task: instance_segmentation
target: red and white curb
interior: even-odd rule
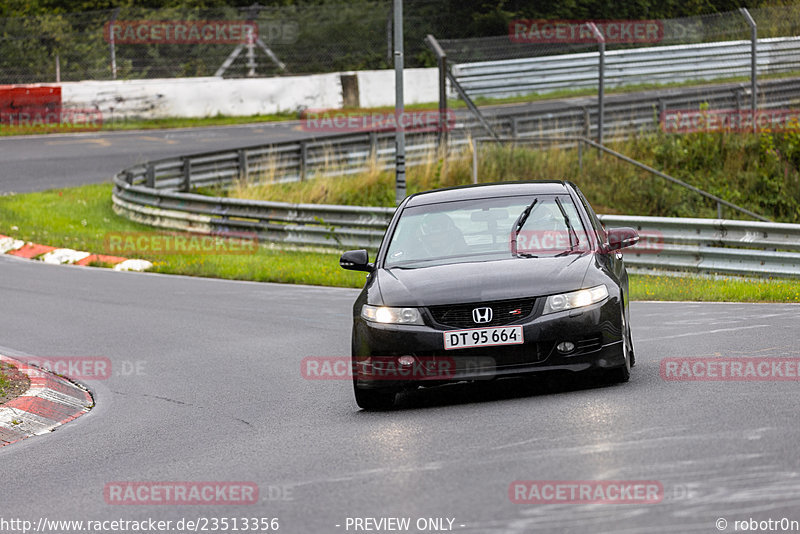
[[[87,390],[69,381],[54,374],[29,365],[15,359],[0,355],[0,364],[15,366],[22,373],[26,374],[30,380],[30,388],[20,396],[15,398],[0,406],[0,447],[19,441],[25,438],[50,432],[57,427],[75,419],[90,410],[95,403]]]
[[[37,244],[16,239],[0,234],[0,254],[6,254],[29,259],[36,259],[53,264],[64,264],[89,265],[93,262],[99,262],[113,265],[114,271],[144,271],[152,268],[152,263],[146,260],[136,259],[129,259],[115,256],[92,254],[88,252]]]

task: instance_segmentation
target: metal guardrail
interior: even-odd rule
[[[722,42],[626,49],[605,52],[605,83],[607,87],[641,84],[698,81],[751,75],[751,41],[729,41]],[[452,65],[452,72],[460,84],[472,98],[481,96],[497,98],[563,89],[594,88],[598,82],[598,52],[466,63]],[[790,72],[800,70],[800,37],[782,37],[757,40],[757,75]]]
[[[626,264],[636,268],[664,270],[677,270],[701,273],[718,273],[745,276],[800,278],[800,225],[794,224],[707,219],[599,215],[606,227],[621,226],[634,227],[639,231],[642,239],[639,244],[623,252]]]
[[[201,195],[159,191],[127,184],[116,177],[113,201],[115,210],[138,222],[167,229],[208,233],[249,232],[257,234],[260,240],[293,245],[309,245],[340,249],[349,248],[377,248],[395,208],[296,204],[210,197]],[[753,276],[770,276],[800,278],[800,225],[729,220],[600,215],[601,220],[609,227],[630,226],[641,232],[642,242],[623,252],[626,264],[635,268]]]
[[[114,176],[113,209],[134,220],[160,228],[205,232],[255,232],[261,240],[286,244],[347,248],[377,248],[394,209],[341,206],[303,205],[207,196],[191,193],[196,187],[227,186],[236,178],[267,176],[276,181],[296,181],[324,175],[345,175],[367,169],[374,154],[378,167],[389,169],[394,163],[393,131],[332,135],[322,138],[285,142],[157,160],[127,168]],[[634,265],[746,274],[774,274],[784,276],[800,276],[800,253],[782,251],[796,248],[758,239],[730,248],[734,243],[710,246],[708,241],[689,240],[699,223],[681,223],[679,219],[676,242],[665,242],[663,250],[657,254],[643,254],[640,261],[629,254]],[[620,130],[655,128],[656,109],[661,106],[691,107],[702,102],[713,102],[710,107],[730,107],[729,101],[742,100],[743,88],[737,84],[698,90],[673,90],[657,98],[630,95],[615,102],[609,102],[608,125]],[[521,136],[544,133],[554,135],[585,135],[589,109],[564,104],[561,108],[523,115],[499,114],[488,117],[502,131]],[[766,82],[761,84],[760,95],[772,105],[787,106],[800,95],[800,79]],[[407,165],[423,162],[437,147],[436,133],[408,133]],[[800,234],[792,225],[758,226],[771,223],[742,223],[724,220],[725,228],[736,223],[752,236],[771,235],[777,231],[785,231],[790,245]],[[448,137],[448,149],[458,150],[470,143],[469,134],[480,125],[460,119],[456,128]],[[637,226],[643,226],[651,218],[636,218]]]

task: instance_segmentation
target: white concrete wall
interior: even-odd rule
[[[247,79],[225,79],[213,77],[142,80],[65,82],[61,84],[63,105],[69,108],[83,108],[100,109],[105,118],[136,116],[150,118],[173,117],[205,117],[219,115],[246,116],[284,111],[293,111],[302,108],[323,109],[340,108],[343,102],[340,73],[314,75]],[[394,70],[358,71],[360,102],[362,107],[385,106],[394,105]],[[438,97],[438,81],[436,69],[406,69],[404,77],[405,103],[436,102]]]
[[[357,71],[361,107],[393,106],[395,102],[395,78],[393,70]],[[404,70],[404,100],[405,104],[428,103],[438,103],[438,68],[414,68]]]

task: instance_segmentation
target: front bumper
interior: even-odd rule
[[[485,380],[552,371],[570,371],[577,372],[595,369],[609,369],[625,365],[622,340],[621,305],[619,299],[608,299],[592,306],[545,315],[535,315],[517,323],[523,327],[524,344],[444,350],[444,333],[451,329],[442,326],[418,325],[391,325],[369,322],[357,316],[354,323],[353,356],[357,387],[366,389],[428,386],[451,382]],[[408,355],[415,359],[414,369],[428,368],[437,372],[413,372],[399,364],[397,359]],[[564,341],[572,342],[576,349],[567,354],[561,353],[555,346]]]

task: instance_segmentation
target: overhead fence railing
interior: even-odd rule
[[[605,52],[605,88],[646,84],[713,80],[738,77],[749,77],[751,73],[751,41],[730,41],[723,42],[624,49]],[[570,89],[595,88],[598,84],[598,51],[582,53],[453,64],[452,71],[461,86],[472,98],[481,97],[498,98]],[[800,71],[800,36],[758,40],[757,75],[765,75]]]

